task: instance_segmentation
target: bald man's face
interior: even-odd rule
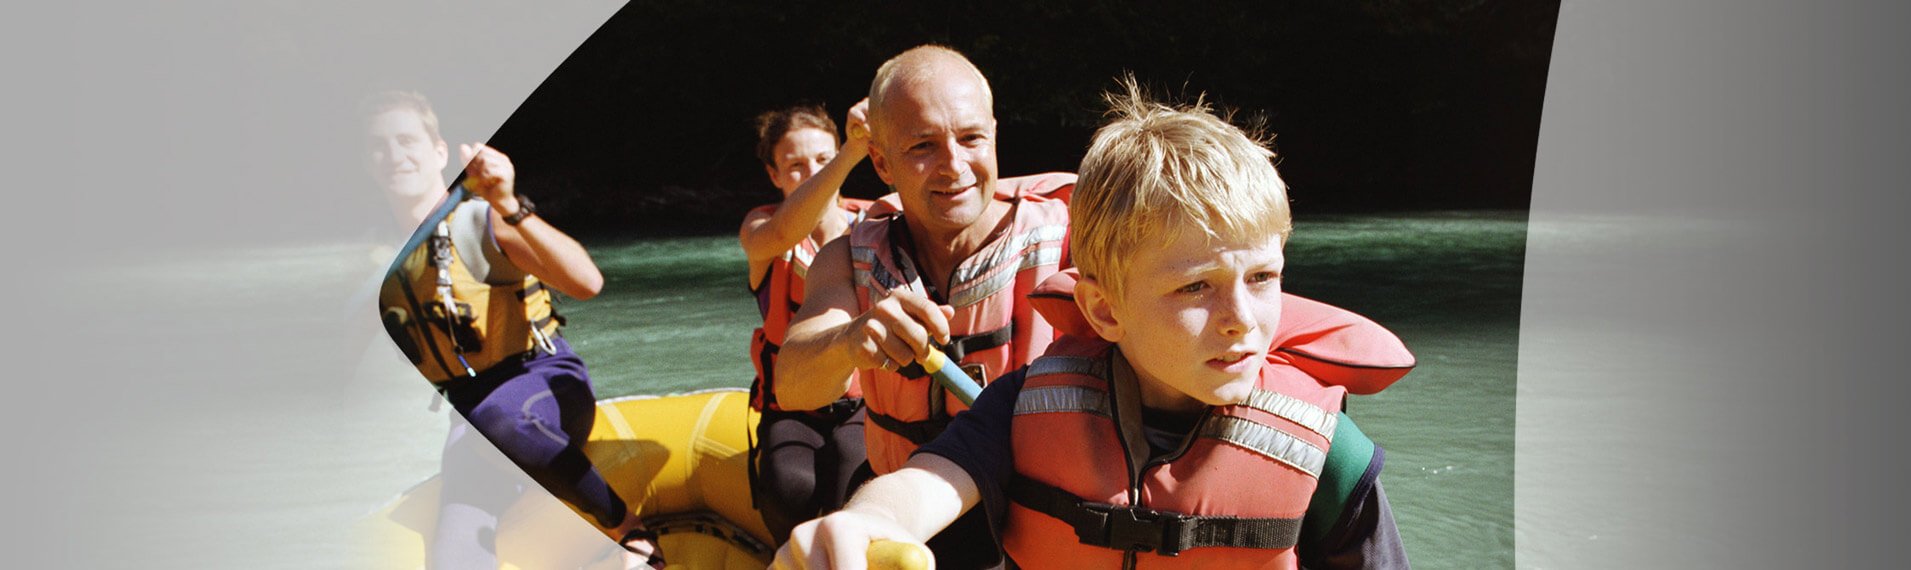
[[[879,175],[900,195],[905,211],[934,232],[958,232],[979,221],[992,198],[997,175],[996,121],[974,73],[929,73],[893,84],[882,109],[870,109],[877,126],[869,158]]]

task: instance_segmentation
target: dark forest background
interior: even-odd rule
[[[1529,203],[1541,107],[1558,3],[1488,0],[1315,2],[1093,3],[1029,2],[714,2],[685,0],[636,2],[624,7],[570,56],[509,118],[490,141],[518,162],[521,191],[536,198],[545,215],[569,231],[592,234],[717,234],[733,232],[747,208],[779,199],[753,155],[753,117],[762,110],[802,102],[823,103],[837,119],[864,95],[876,66],[897,52],[920,43],[942,43],[966,53],[992,81],[998,116],[1000,172],[1005,176],[1075,168],[1101,115],[1100,95],[1127,69],[1161,93],[1207,96],[1271,127],[1297,213],[1526,208]],[[871,198],[885,191],[871,170],[862,166],[845,194]]]

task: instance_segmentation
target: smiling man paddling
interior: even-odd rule
[[[938,344],[978,381],[984,383],[1041,355],[1054,336],[1051,327],[1027,305],[1025,294],[1063,266],[1062,244],[1067,222],[1066,206],[1057,200],[997,192],[996,122],[989,83],[963,55],[940,46],[921,46],[896,56],[880,67],[870,89],[870,160],[880,177],[896,191],[903,214],[856,223],[845,238],[827,244],[811,266],[807,298],[793,322],[776,367],[778,400],[786,407],[822,406],[842,397],[858,374],[868,411],[866,440],[871,469],[878,475],[897,470],[916,447],[935,437],[953,414],[967,407],[926,377],[917,362]],[[995,558],[986,530],[977,519],[966,535],[958,526],[931,543],[943,568],[990,565]],[[976,556],[966,562],[954,550]]]

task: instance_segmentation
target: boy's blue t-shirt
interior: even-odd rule
[[[1026,366],[997,378],[983,390],[969,410],[956,415],[945,432],[915,452],[942,456],[964,469],[973,480],[981,497],[980,504],[999,538],[1009,503],[1006,487],[1014,476],[1011,428],[1015,403],[1025,382]],[[1305,532],[1296,550],[1308,568],[1407,568],[1407,559],[1387,501],[1377,478],[1384,457],[1376,445],[1373,459],[1344,507],[1343,523],[1327,533]],[[1144,426],[1149,440],[1179,441],[1192,424],[1184,421],[1153,421],[1144,413]]]

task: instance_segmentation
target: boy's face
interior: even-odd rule
[[[1117,343],[1141,381],[1144,405],[1172,411],[1192,411],[1204,405],[1223,405],[1244,402],[1256,383],[1280,319],[1283,255],[1278,235],[1262,240],[1209,240],[1204,233],[1189,229],[1163,247],[1147,247],[1132,256],[1121,295],[1112,299],[1099,284],[1085,279],[1086,291],[1077,291],[1091,322],[1104,339]]]

